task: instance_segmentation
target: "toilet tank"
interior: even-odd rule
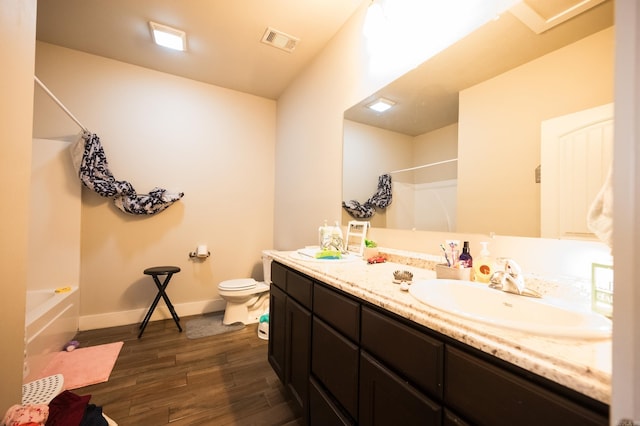
[[[264,283],[270,286],[271,282],[271,268],[272,258],[262,255]]]

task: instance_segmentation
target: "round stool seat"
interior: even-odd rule
[[[151,267],[144,270],[144,274],[149,275],[164,275],[170,273],[175,273],[180,272],[180,268],[175,266],[158,266],[156,267]]]

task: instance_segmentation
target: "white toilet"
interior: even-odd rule
[[[251,278],[245,278],[222,281],[218,286],[218,293],[226,302],[225,314],[222,322],[227,325],[239,322],[246,324],[257,323],[262,315],[268,311],[269,303],[269,293],[271,278],[271,258],[262,257],[263,262],[264,282],[258,282]]]

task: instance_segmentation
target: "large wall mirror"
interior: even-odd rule
[[[509,11],[344,112],[343,200],[363,203],[376,193],[379,175],[391,174],[393,203],[367,218],[373,227],[537,237],[586,239],[596,238],[586,229],[586,211],[602,185],[611,164],[614,55],[613,1],[591,1],[596,5],[556,25],[553,21],[580,2],[576,0],[558,1],[525,0],[527,10],[549,25],[541,27],[522,14],[522,8]],[[604,118],[599,115],[593,123],[576,125],[582,132],[566,143],[566,132],[557,134],[552,142],[544,142],[546,125],[592,110],[606,109]],[[385,112],[376,112],[367,107],[380,98],[390,100],[394,106]],[[343,208],[343,224],[354,218]],[[570,215],[578,224],[562,225]]]

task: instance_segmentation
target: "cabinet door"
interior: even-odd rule
[[[308,380],[310,372],[311,325],[311,313],[290,297],[287,297],[286,304],[287,326],[287,334],[285,365],[285,383],[297,402],[305,420],[307,417],[306,411],[308,406]]]
[[[472,424],[497,426],[556,425],[571,426],[604,426],[608,424],[608,419],[560,395],[543,388],[516,375],[466,353],[451,347],[446,347],[445,374],[445,403]]]
[[[308,424],[311,426],[349,426],[355,424],[341,413],[340,409],[336,406],[328,395],[324,392],[319,384],[312,378],[310,378],[309,413],[309,420]]]
[[[362,351],[360,365],[360,391],[359,424],[364,426],[369,425],[401,425],[405,426],[418,425],[435,425],[440,426],[442,422],[442,409],[440,405],[434,402],[384,367],[367,354]]]
[[[339,333],[315,316],[313,320],[312,343],[312,373],[351,417],[357,419],[359,348]]]
[[[286,314],[285,310],[286,302],[286,294],[277,287],[273,285],[270,289],[269,324],[268,360],[274,371],[281,381],[285,383],[285,358],[286,328]]]
[[[450,411],[446,409],[445,408],[444,413],[443,426],[471,426],[470,424],[466,422]]]

